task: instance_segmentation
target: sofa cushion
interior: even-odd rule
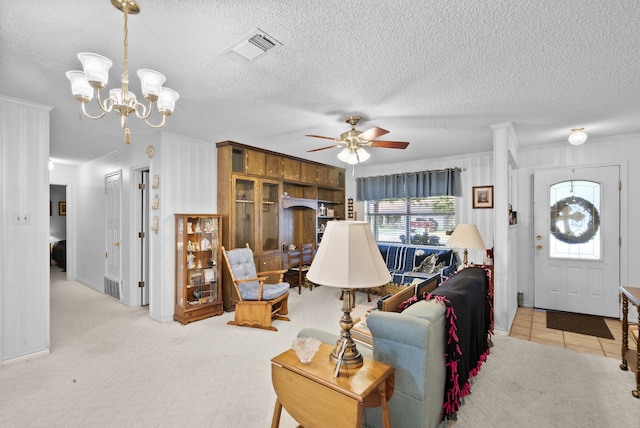
[[[436,256],[435,254],[431,254],[426,257],[423,260],[418,266],[414,267],[412,271],[415,272],[429,273],[433,273],[436,262]]]
[[[439,274],[442,280],[452,275],[456,270],[455,256],[452,248],[442,247],[434,247],[419,245],[378,243],[381,254],[392,278],[392,282],[398,284],[409,283],[414,279],[418,278],[424,280],[435,274]],[[429,268],[430,265],[417,269],[425,260],[431,257],[435,257],[433,270]],[[424,264],[431,263],[430,259]]]

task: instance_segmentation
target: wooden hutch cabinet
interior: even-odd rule
[[[258,272],[282,268],[282,251],[291,244],[319,243],[327,220],[345,218],[344,168],[321,164],[230,141],[217,143],[218,181],[217,206],[219,214],[223,215],[222,234],[222,245],[229,249],[240,248],[248,244],[253,251]],[[236,296],[225,267],[222,271],[222,293],[225,310],[229,311],[235,308]]]
[[[174,319],[184,324],[223,313],[222,292],[220,280],[221,253],[220,249],[221,215],[195,214],[175,214],[176,255],[175,262],[175,304]]]

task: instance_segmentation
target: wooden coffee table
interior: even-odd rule
[[[328,359],[333,347],[323,343],[309,364],[301,364],[294,350],[290,349],[272,359],[272,381],[277,397],[272,422],[272,428],[279,427],[282,406],[303,428],[346,427],[362,427],[364,408],[382,406],[383,427],[391,427],[387,402],[391,398],[394,387],[394,368],[369,358],[364,358],[363,366],[355,369],[342,368],[338,378],[334,377],[335,365]]]

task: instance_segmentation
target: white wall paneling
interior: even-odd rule
[[[150,176],[159,175],[161,182],[159,189],[160,209],[151,212],[151,216],[159,216],[160,229],[157,234],[152,233],[151,239],[150,280],[152,284],[150,294],[150,316],[159,321],[165,322],[173,319],[174,308],[175,246],[174,213],[215,213],[217,208],[217,160],[215,143],[169,133],[162,132],[160,146],[151,162]]]
[[[0,259],[0,363],[42,353],[48,353],[50,346],[49,273],[49,172],[48,168],[49,148],[50,107],[30,103],[0,96],[0,170],[2,191],[0,198],[0,207],[3,213],[1,222]]]

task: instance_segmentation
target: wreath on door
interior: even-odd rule
[[[555,203],[551,208],[551,215],[550,230],[554,237],[562,242],[570,244],[579,244],[588,242],[594,237],[598,230],[600,225],[600,217],[598,211],[593,204],[583,198],[571,196],[563,199]]]

